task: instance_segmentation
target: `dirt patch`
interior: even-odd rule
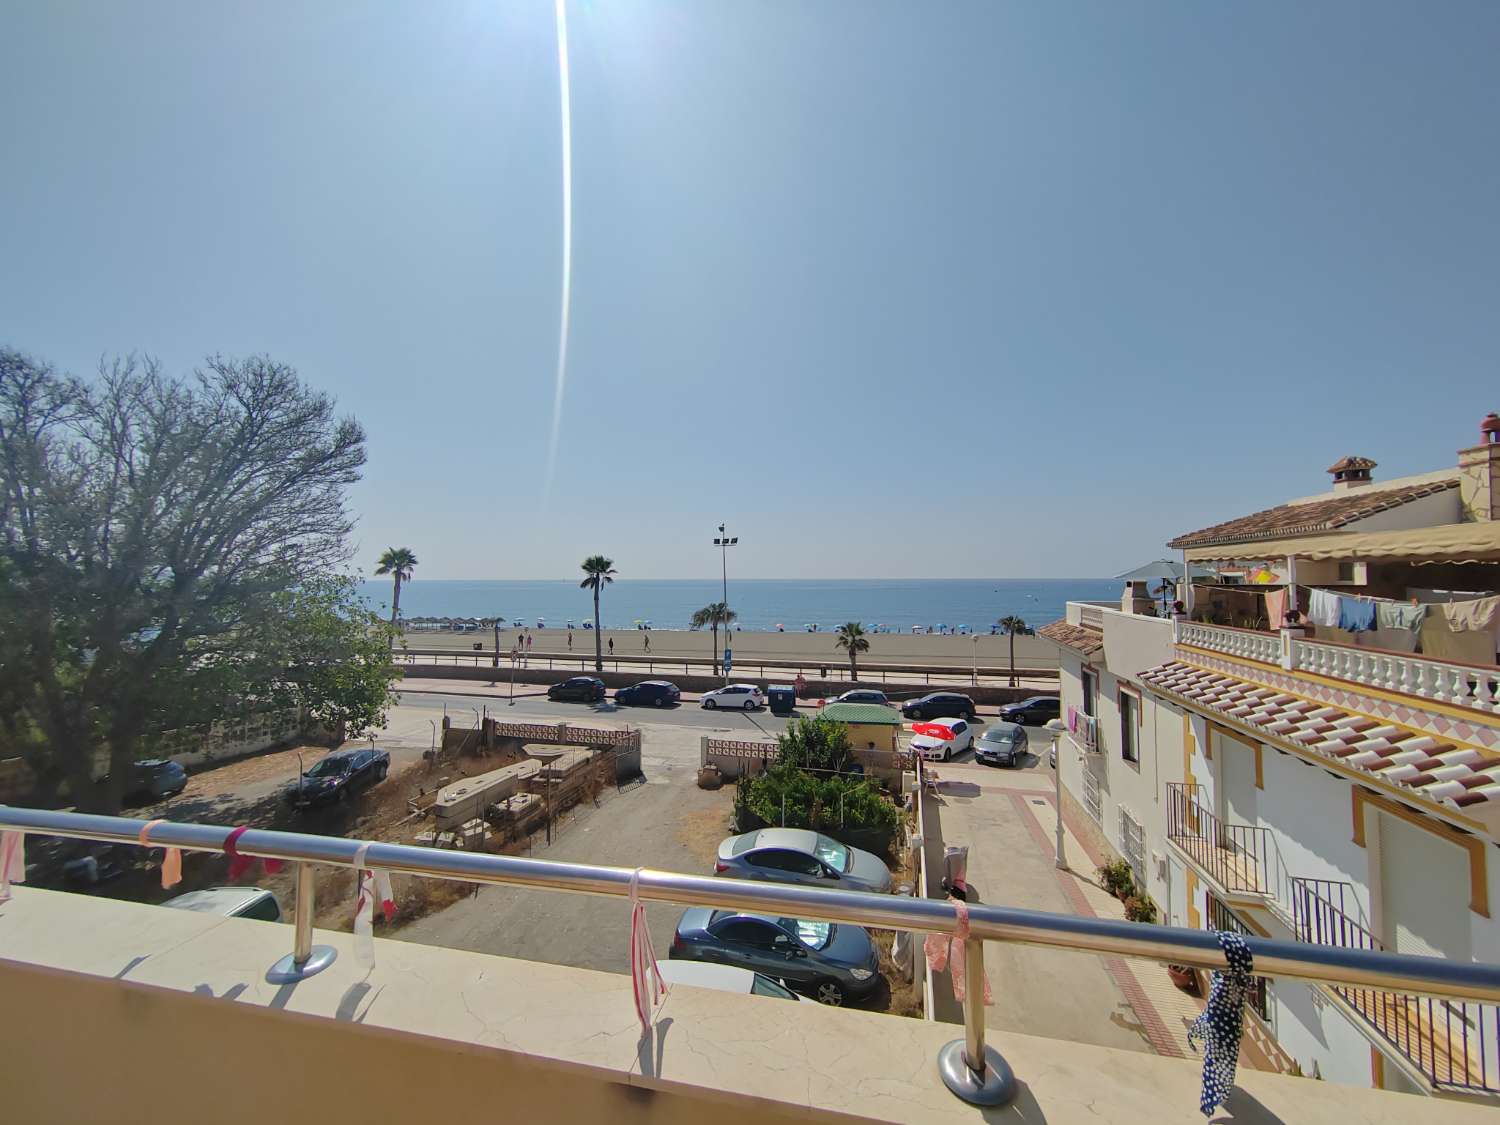
[[[711,871],[716,861],[720,843],[734,832],[729,825],[733,802],[733,788],[717,791],[725,798],[710,807],[681,814],[676,832],[676,841],[707,871]]]
[[[871,929],[869,934],[879,950],[880,958],[880,971],[888,987],[877,994],[876,999],[884,1002],[869,1009],[910,1018],[922,1018],[922,987],[920,983],[913,984],[910,973],[899,971],[891,957],[891,948],[895,931]],[[922,957],[920,941],[921,935],[917,935],[918,941],[913,956]]]

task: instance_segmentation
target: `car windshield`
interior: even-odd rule
[[[782,928],[795,933],[799,940],[809,947],[815,949],[821,949],[828,944],[833,928],[831,924],[826,922],[783,918],[781,922]]]
[[[758,833],[749,833],[734,838],[731,849],[731,854],[738,855],[753,847],[756,841]]]
[[[842,872],[848,871],[851,855],[847,847],[827,837],[819,835],[815,840],[814,851],[816,857],[837,871]]]
[[[342,758],[324,758],[306,772],[306,777],[322,778],[342,775],[349,768],[349,760]]]
[[[986,742],[1003,743],[1010,743],[1016,740],[1016,730],[1010,729],[991,729],[984,733],[981,740]]]

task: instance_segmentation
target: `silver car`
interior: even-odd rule
[[[804,829],[766,828],[754,832],[731,837],[721,842],[715,867],[716,874],[729,877],[813,885],[834,889],[889,893],[891,885],[890,873],[883,861],[871,853],[847,846],[819,833]]]
[[[978,763],[1017,766],[1027,752],[1028,736],[1024,726],[1011,722],[996,722],[987,728],[974,744],[975,757]]]

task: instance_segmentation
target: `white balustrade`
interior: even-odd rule
[[[1500,668],[1453,664],[1421,656],[1369,651],[1353,646],[1300,639],[1292,641],[1292,669],[1311,673],[1375,688],[1465,707],[1492,714],[1500,713]],[[1210,646],[1188,638],[1185,630],[1183,643]]]
[[[1245,659],[1274,664],[1280,661],[1281,645],[1279,635],[1240,629],[1233,629],[1193,622],[1182,622],[1180,626],[1179,643]]]

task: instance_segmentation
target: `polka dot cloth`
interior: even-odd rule
[[[1251,982],[1253,958],[1242,936],[1233,933],[1219,931],[1216,936],[1228,962],[1228,969],[1213,972],[1211,989],[1205,1010],[1187,1031],[1189,1045],[1202,1044],[1204,1056],[1200,1110],[1207,1118],[1225,1101],[1233,1085],[1243,1028],[1243,1010]]]

